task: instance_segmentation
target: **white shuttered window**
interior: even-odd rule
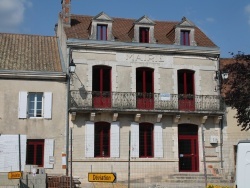
[[[51,119],[52,117],[52,94],[51,92],[47,92],[41,93],[43,92],[38,93],[34,92],[20,91],[19,94],[19,103],[18,114],[18,118],[22,119],[31,118],[29,117],[36,118],[42,117],[46,119]]]
[[[44,168],[53,168],[54,165],[49,161],[51,160],[49,159],[54,158],[54,139],[45,139],[44,158]]]
[[[118,122],[112,122],[110,128],[110,157],[116,158],[120,157],[120,123]],[[85,127],[85,157],[95,157],[95,126],[94,122],[86,122]]]
[[[162,123],[156,123],[154,126],[154,157],[158,158],[162,158],[163,156],[163,142],[162,127]]]
[[[111,125],[111,131],[110,129],[111,135],[110,134],[111,143],[110,147],[111,153],[111,157],[118,158],[119,156],[119,152],[120,148],[119,150],[120,140],[120,127],[119,122],[112,122]]]
[[[19,171],[19,157],[21,157],[21,171],[24,171],[24,169],[26,158],[26,135],[20,135],[20,138],[21,156],[19,156],[19,135],[1,135],[0,138],[0,172],[6,172],[15,171]]]
[[[131,146],[131,157],[137,157],[138,159],[139,155],[139,124],[134,122],[132,122],[131,125],[131,144],[130,142]]]
[[[85,127],[85,157],[94,157],[94,122],[86,122]]]

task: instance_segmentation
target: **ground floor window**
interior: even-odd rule
[[[106,122],[86,122],[85,127],[85,133],[86,131],[85,138],[85,157],[91,158],[96,157],[105,157],[118,158],[120,155],[120,127],[119,122],[110,122],[112,123]]]
[[[104,122],[99,122],[95,123],[95,143],[94,141],[95,146],[94,153],[95,157],[110,157],[110,123]]]
[[[39,167],[43,167],[44,163],[44,140],[40,139],[28,139],[27,142],[27,149],[26,160],[26,164],[31,165],[38,165]]]
[[[140,123],[139,126],[139,157],[153,157],[153,142],[154,144],[153,137],[153,124],[147,123]]]

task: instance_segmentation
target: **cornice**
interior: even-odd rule
[[[131,43],[119,42],[105,41],[89,40],[69,39],[67,42],[67,46],[71,48],[80,49],[82,48],[87,49],[108,50],[113,50],[130,52],[153,53],[175,54],[182,55],[197,55],[209,57],[219,57],[220,53],[220,51],[218,47],[208,47],[192,46],[170,45],[142,43]]]

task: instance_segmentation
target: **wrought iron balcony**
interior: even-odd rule
[[[85,91],[74,90],[70,92],[70,110],[96,110],[100,109],[105,110],[128,111],[139,111],[148,110],[157,112],[161,111],[170,112],[182,111],[187,112],[187,111],[196,112],[212,112],[216,113],[223,112],[224,108],[224,104],[220,96],[216,95],[196,95],[172,94],[146,93],[124,92],[107,92]]]

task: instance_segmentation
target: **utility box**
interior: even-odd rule
[[[250,140],[242,140],[241,142],[240,140],[237,146],[237,151],[236,170],[236,181],[235,183],[237,188],[249,188],[250,186],[250,177],[249,179],[250,171]]]

